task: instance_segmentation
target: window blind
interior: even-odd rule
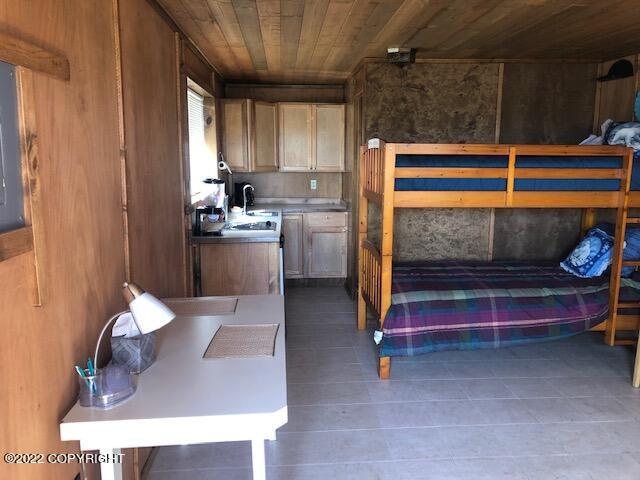
[[[203,191],[204,184],[201,182],[205,178],[215,178],[217,169],[215,165],[215,157],[212,161],[205,139],[204,104],[204,98],[195,91],[188,89],[187,94],[188,126],[189,141],[190,175],[190,182],[191,196],[194,197]]]

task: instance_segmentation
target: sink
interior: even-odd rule
[[[247,216],[268,217],[274,217],[278,215],[278,212],[272,211],[250,211],[246,213]]]
[[[235,224],[230,224],[225,226],[225,230],[246,231],[276,231],[276,222],[268,221],[264,221],[262,222],[243,223]]]

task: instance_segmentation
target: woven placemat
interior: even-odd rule
[[[230,358],[264,356],[274,356],[275,340],[279,325],[277,324],[257,324],[255,325],[222,325],[214,335],[204,355],[204,358]]]

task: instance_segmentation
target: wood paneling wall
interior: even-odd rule
[[[47,288],[42,307],[33,307],[30,293],[33,271],[32,256],[28,253],[0,262],[0,379],[0,450],[4,452],[78,452],[78,444],[59,441],[59,421],[77,398],[77,377],[72,366],[84,363],[93,350],[98,333],[109,316],[125,307],[119,287],[128,276],[126,252],[131,251],[131,277],[157,295],[180,295],[184,292],[182,220],[182,199],[178,145],[176,50],[172,28],[143,0],[31,0],[7,0],[0,3],[0,23],[4,29],[68,57],[70,68],[70,81],[34,73],[36,132],[39,144],[40,205],[42,220],[43,263],[40,268]],[[9,465],[0,461],[0,478],[15,480],[73,479],[80,470],[79,465]],[[118,87],[116,39],[121,39],[123,87]],[[122,38],[114,21],[114,5],[120,9]],[[121,132],[119,93],[123,92],[124,128]],[[125,462],[130,467],[134,460],[130,451]],[[123,203],[123,187],[126,187],[128,204]],[[221,92],[218,78],[213,82]]]
[[[28,253],[0,263],[0,330],[0,440],[2,452],[77,452],[78,444],[60,442],[58,425],[61,417],[76,400],[77,378],[72,366],[85,363],[104,321],[125,305],[120,294],[120,284],[125,277],[119,148],[114,45],[111,2],[100,0],[11,0],[0,2],[0,24],[67,55],[71,69],[70,81],[66,82],[36,73],[34,77],[37,112],[37,133],[40,145],[41,208],[46,262],[41,269],[48,287],[42,307],[32,307],[28,291],[32,269]],[[8,465],[2,461],[0,465],[0,478],[18,480],[72,479],[80,470],[79,465]]]
[[[145,0],[128,0],[120,2],[120,22],[122,57],[122,76],[123,88],[128,222],[131,278],[158,296],[185,296],[187,287],[185,283],[186,259],[185,231],[181,220],[184,212],[184,198],[178,137],[179,127],[177,96],[178,80],[175,35],[169,26]]]

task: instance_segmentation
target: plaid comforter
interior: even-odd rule
[[[582,332],[606,320],[608,315],[608,275],[585,279],[576,277],[560,269],[557,264],[544,266],[510,262],[474,263],[447,262],[443,263],[418,263],[395,265],[393,272],[392,303],[385,320],[380,356],[405,356],[443,350],[493,348],[565,337]],[[623,279],[621,298],[627,301],[640,300],[640,283],[630,279]]]

